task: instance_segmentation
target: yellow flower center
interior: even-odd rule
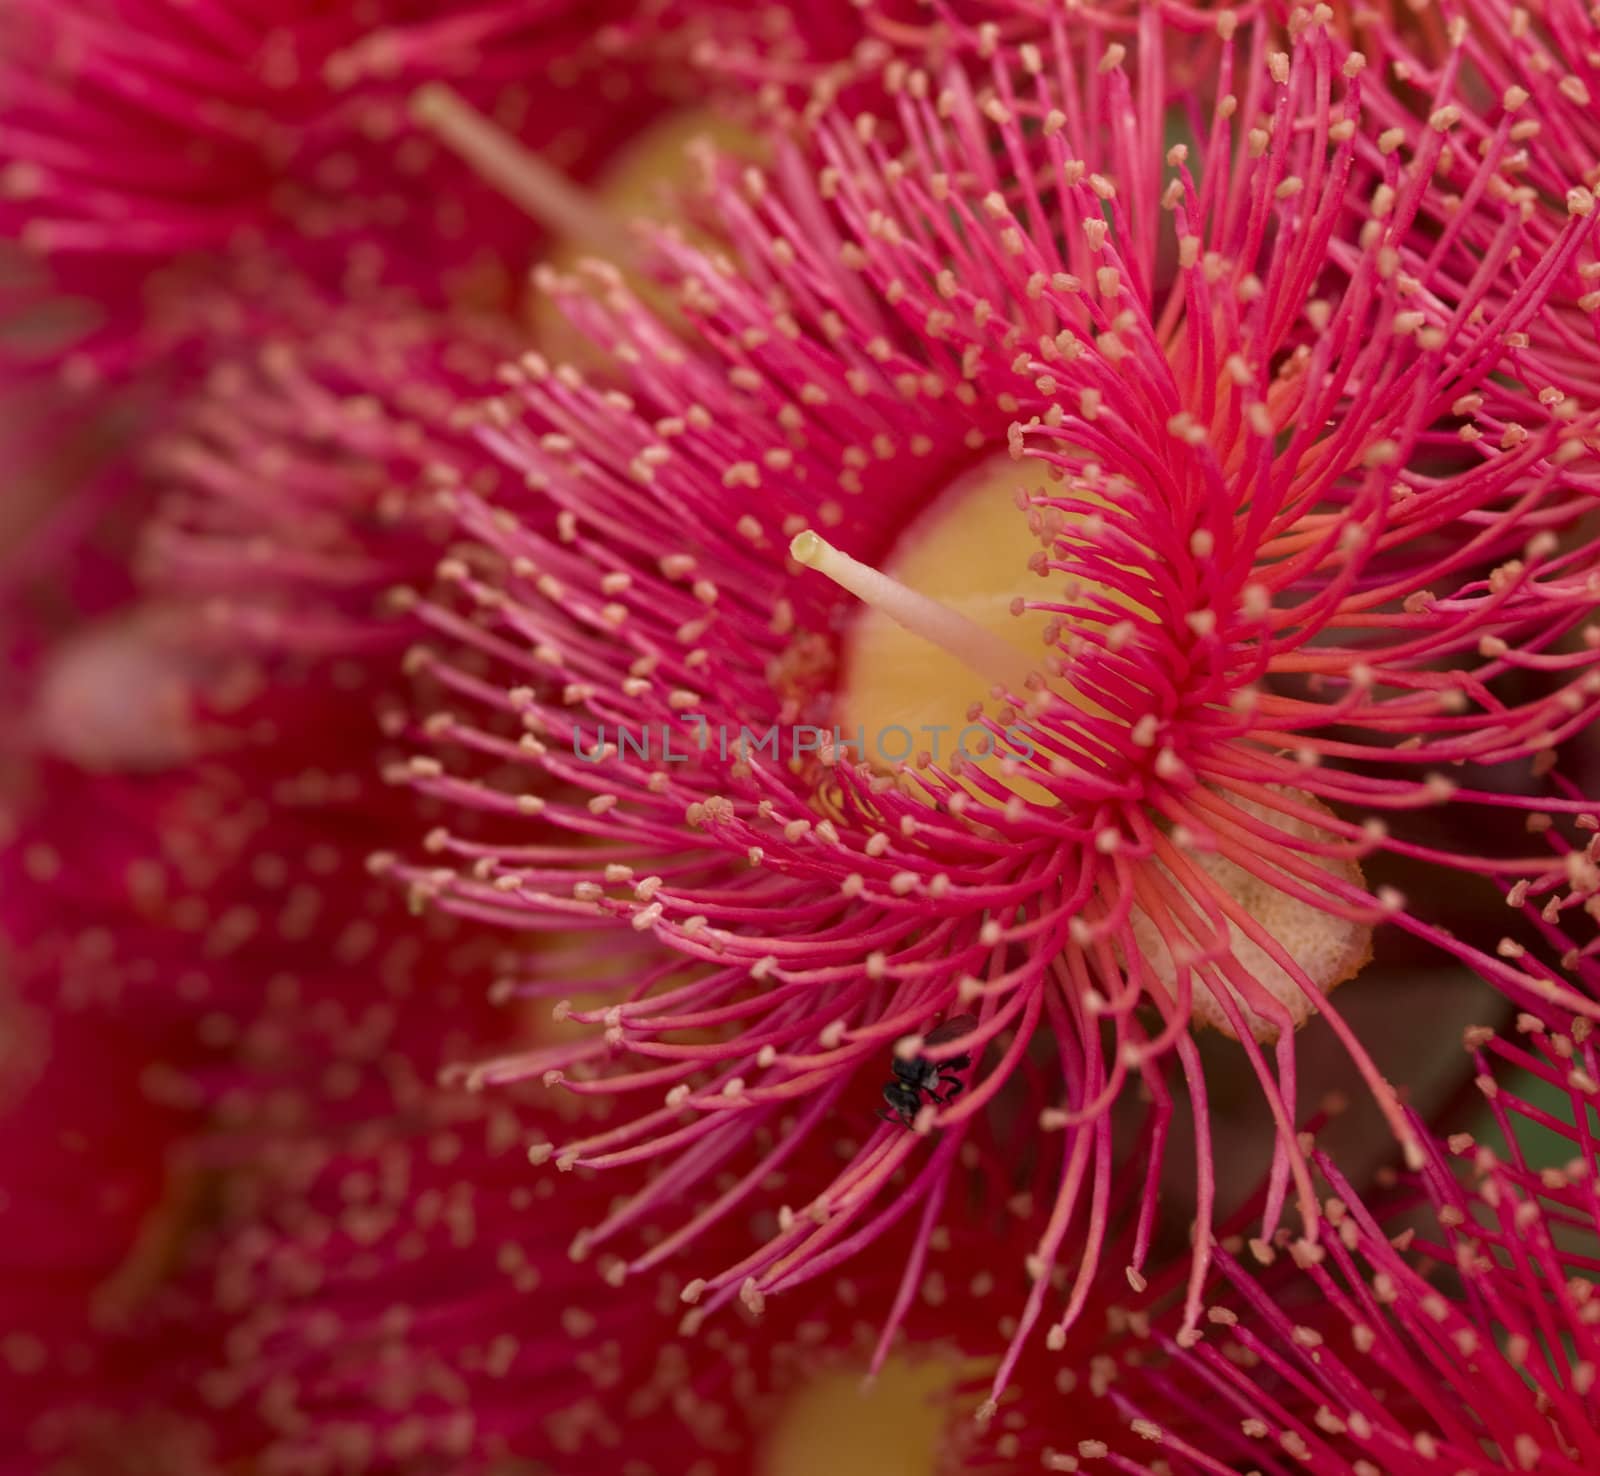
[[[770,1435],[758,1468],[760,1476],[934,1476],[939,1470],[952,1410],[948,1400],[958,1370],[945,1359],[890,1359],[872,1384],[864,1386],[861,1367],[829,1371],[816,1378],[789,1402]]]

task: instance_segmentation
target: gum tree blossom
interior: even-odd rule
[[[525,338],[510,320],[424,311],[405,289],[342,304],[295,280],[204,303],[201,363],[213,366],[191,393],[145,406],[134,454],[114,457],[18,562],[19,580],[48,558],[58,622],[81,627],[36,657],[33,626],[16,631],[41,669],[17,736],[41,756],[29,779],[38,796],[10,853],[2,932],[19,1033],[37,1059],[6,1062],[0,1092],[7,1110],[0,1149],[14,1193],[0,1209],[16,1250],[7,1275],[19,1289],[4,1355],[9,1425],[48,1410],[60,1392],[104,1377],[105,1305],[138,1300],[186,1230],[176,1169],[200,1124],[222,1129],[205,1155],[245,1152],[234,1136],[297,1104],[329,1129],[342,1109],[337,1084],[362,1052],[392,1048],[416,1022],[394,1018],[416,966],[429,972],[428,1019],[406,1068],[425,1072],[494,1034],[451,982],[456,972],[485,970],[496,943],[407,924],[392,890],[365,873],[366,852],[402,839],[406,813],[375,782],[384,744],[374,718],[394,687],[393,653],[405,632],[381,610],[384,589],[424,572],[438,556],[439,519],[416,494],[428,469],[465,464],[454,413]],[[56,1184],[63,1142],[84,1177],[81,1192]],[[286,1035],[285,1022],[314,998],[311,1025]],[[126,543],[141,544],[137,584],[128,579]],[[513,213],[522,250],[538,233]],[[88,1069],[96,1090],[83,1092],[74,1074]],[[54,1218],[73,1221],[71,1235],[49,1230]]]
[[[764,1248],[684,1289],[707,1306],[759,1301],[836,1267],[902,1220],[925,1245],[954,1154],[993,1139],[1053,1158],[1052,1210],[1028,1262],[1034,1283],[994,1383],[999,1390],[1051,1301],[1050,1344],[1063,1346],[1100,1260],[1115,1158],[1106,1113],[1131,1084],[1164,1099],[1173,1065],[1193,1100],[1201,1194],[1183,1330],[1196,1328],[1210,1239],[1211,1142],[1190,1025],[1211,1022],[1233,1035],[1281,1130],[1260,1233],[1269,1238],[1292,1186],[1310,1238],[1322,1214],[1295,1135],[1294,1027],[1319,1010],[1341,1035],[1414,1164],[1417,1138],[1326,994],[1361,967],[1379,921],[1473,965],[1512,997],[1594,1008],[1541,970],[1479,953],[1363,874],[1389,854],[1462,878],[1592,891],[1590,871],[1550,855],[1475,854],[1408,839],[1407,816],[1425,808],[1533,805],[1474,781],[1474,767],[1540,757],[1591,720],[1600,692],[1592,643],[1574,637],[1594,604],[1596,545],[1566,531],[1584,507],[1596,411],[1546,380],[1531,352],[1550,311],[1573,309],[1592,250],[1593,196],[1578,179],[1547,202],[1548,232],[1496,187],[1505,156],[1452,151],[1488,249],[1419,226],[1450,141],[1479,104],[1444,66],[1425,115],[1376,128],[1366,100],[1382,90],[1317,9],[1280,31],[1237,17],[1141,12],[1129,44],[1055,20],[1042,44],[1006,45],[980,30],[970,72],[890,68],[893,117],[824,119],[813,159],[722,180],[726,254],[657,242],[703,343],[687,349],[597,265],[591,294],[546,276],[586,335],[618,346],[625,391],[527,355],[483,414],[482,443],[527,489],[487,499],[465,483],[447,494],[469,543],[440,567],[447,592],[418,610],[439,638],[410,664],[448,695],[416,730],[438,748],[394,775],[462,817],[429,835],[430,865],[380,859],[423,902],[508,928],[576,933],[618,956],[611,1003],[579,1010],[530,955],[499,992],[549,999],[586,1034],[475,1068],[474,1086],[532,1077],[620,1104],[615,1120],[534,1150],[564,1168],[656,1164],[659,1174],[576,1247],[607,1250],[734,1165],[747,1195],[771,1166],[757,1135],[792,1109],[798,1138],[850,1124],[855,1158],[793,1207]],[[892,1062],[916,1060],[926,1031],[962,1013],[976,1022],[924,1059],[971,1058],[958,1098],[925,1102],[910,1131],[871,1118]],[[986,731],[988,757],[884,753],[879,737],[934,717]],[[1007,1109],[1015,1069],[1040,1051],[1055,1061],[1058,1099],[1026,1124]]]
[[[561,167],[593,163],[638,116],[620,104],[637,79],[613,68],[604,98],[591,13],[563,2],[514,7],[387,0],[374,7],[280,0],[237,16],[228,6],[146,7],[136,16],[101,0],[11,6],[5,25],[4,194],[0,229],[47,265],[43,290],[88,298],[106,311],[61,366],[76,379],[114,378],[170,352],[174,334],[204,333],[189,321],[197,294],[220,280],[244,284],[290,266],[350,295],[399,285],[429,301],[508,302],[526,261],[528,225],[512,203],[475,183],[408,115],[409,94],[421,81],[447,77]],[[559,109],[533,103],[552,90],[563,99]]]
[[[266,0],[241,14],[226,5],[124,7],[113,0],[19,0],[0,25],[0,232],[44,264],[34,283],[7,284],[14,298],[81,297],[101,312],[69,349],[53,339],[38,351],[76,385],[150,369],[207,330],[195,317],[196,300],[217,287],[245,292],[288,270],[353,299],[398,286],[426,305],[504,309],[522,302],[531,236],[520,204],[466,170],[413,114],[413,95],[428,84],[444,84],[540,156],[553,175],[587,174],[665,106],[703,106],[707,78],[731,98],[812,80],[846,57],[862,30],[848,0],[805,5],[803,26],[790,5],[706,0],[604,0],[596,6],[565,0]]]
[[[470,338],[539,310],[525,286],[533,252],[626,242],[612,207],[618,169],[632,179],[658,175],[690,120],[751,107],[759,87],[768,102],[840,65],[861,32],[849,5],[816,7],[802,35],[788,7],[679,2],[575,8],[566,0],[530,4],[385,0],[374,7],[282,0],[241,17],[215,6],[139,12],[91,0],[46,5],[24,0],[0,25],[0,234],[19,248],[4,277],[12,324],[3,355],[19,453],[38,465],[6,501],[10,556],[0,563],[0,599],[14,624],[38,568],[59,566],[90,528],[144,510],[145,432],[170,430],[169,407],[258,337],[327,338],[319,318],[285,322],[285,301],[296,293],[385,316],[432,320],[446,306],[461,315],[455,336]],[[430,91],[514,141],[540,173],[535,207],[458,158],[457,141],[428,124]],[[594,183],[602,208],[573,218],[558,207],[575,196],[569,173]],[[105,474],[85,475],[82,448],[101,441],[112,461]]]
[[[420,81],[448,77],[558,166],[591,168],[651,111],[620,105],[639,82],[636,70],[613,68],[609,99],[594,80],[600,58],[568,5],[492,6],[274,0],[241,14],[224,5],[131,7],[97,0],[23,1],[0,17],[0,235],[9,243],[4,278],[8,331],[0,361],[9,417],[18,423],[19,485],[6,499],[6,557],[0,563],[0,614],[11,631],[48,609],[52,630],[128,596],[125,562],[137,521],[148,512],[147,440],[173,428],[175,404],[242,343],[283,331],[284,281],[309,282],[314,293],[399,315],[452,305],[466,312],[506,311],[519,301],[534,228],[514,204],[481,185],[409,118],[409,96]],[[564,109],[529,109],[527,87],[558,75],[571,94]],[[96,540],[116,553],[78,568]],[[62,614],[59,585],[71,573],[72,611]]]

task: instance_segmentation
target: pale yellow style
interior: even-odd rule
[[[1031,610],[1013,616],[1012,603],[1027,588],[1043,595],[1048,586],[1029,570],[1029,560],[1043,549],[1015,502],[1016,495],[1041,483],[1040,466],[1002,456],[986,462],[951,486],[900,538],[885,561],[884,573],[899,584],[928,596],[1014,651],[1018,670],[1043,669],[1048,652],[1043,638],[1052,616]],[[927,750],[946,767],[975,702],[992,714],[999,708],[967,661],[902,624],[882,606],[867,605],[853,623],[843,646],[839,727],[851,731],[861,725],[867,733],[866,760],[879,765],[878,736],[888,757],[895,757],[899,727],[915,736],[915,751]],[[976,731],[967,736],[966,751],[976,754],[990,741]],[[980,763],[981,768],[998,775],[997,762]],[[924,727],[945,727],[937,737],[926,733]],[[1026,781],[1010,781],[1019,792]],[[992,682],[1003,673],[987,672]]]
[[[559,273],[570,273],[585,256],[603,255],[614,262],[636,262],[641,244],[629,233],[628,222],[643,219],[677,225],[695,247],[713,251],[717,244],[679,219],[681,201],[695,193],[702,183],[699,144],[708,143],[720,155],[756,162],[763,152],[754,136],[747,130],[707,109],[686,109],[668,114],[623,143],[607,162],[586,192],[597,217],[610,223],[611,240],[596,240],[587,233],[567,233],[552,243],[543,260]],[[540,292],[533,303],[534,340],[546,359],[590,368],[605,362],[604,348],[585,341],[549,296]],[[623,271],[628,288],[672,326],[681,322],[671,292],[636,267]]]

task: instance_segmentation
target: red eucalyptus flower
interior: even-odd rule
[[[424,84],[444,84],[538,155],[550,179],[591,170],[664,104],[704,104],[690,77],[719,76],[730,97],[764,84],[803,83],[846,55],[861,29],[847,0],[809,6],[803,26],[791,6],[706,0],[603,0],[597,7],[564,0],[276,0],[241,10],[221,3],[125,6],[113,0],[18,0],[1,28],[0,233],[46,263],[44,280],[12,286],[13,295],[64,294],[89,300],[104,312],[69,354],[52,338],[37,349],[80,384],[150,367],[208,330],[194,316],[210,285],[249,292],[289,269],[352,298],[400,286],[426,304],[504,309],[521,301],[531,236],[521,202],[465,169],[424,125],[414,102]]]
[[[435,319],[444,306],[458,311],[454,335],[482,340],[529,310],[525,274],[534,249],[624,242],[620,222],[578,207],[569,172],[614,186],[610,171],[649,170],[627,147],[647,146],[659,116],[709,118],[708,108],[748,109],[759,85],[769,96],[825,75],[861,35],[852,6],[829,1],[801,32],[789,7],[662,2],[577,8],[567,0],[381,0],[375,5],[289,0],[236,16],[226,5],[124,7],[98,0],[22,1],[0,23],[0,234],[21,248],[4,270],[12,316],[5,350],[18,453],[33,462],[7,500],[10,549],[0,563],[0,602],[11,625],[38,577],[143,485],[145,430],[166,427],[169,406],[259,337],[327,340],[317,318],[292,318],[304,298],[363,307],[373,320]],[[485,129],[519,155],[512,189],[470,136]],[[85,478],[81,447],[98,441],[126,452],[104,474]],[[127,379],[135,386],[122,402],[85,393]],[[61,482],[88,483],[62,497]]]
[[[107,1446],[84,1450],[77,1390],[110,1373],[157,1421],[167,1467],[494,1469],[503,1458],[625,1462],[680,1438],[736,1471],[788,1392],[819,1372],[884,1360],[900,1332],[948,1351],[964,1469],[1115,1467],[1191,1469],[1585,1469],[1594,1454],[1587,1321],[1593,1167],[1537,1172],[1480,1154],[1474,1190],[1459,1190],[1325,995],[1364,965],[1379,921],[1483,972],[1520,1005],[1545,1054],[1520,1062],[1580,1099],[1562,1131],[1588,1155],[1588,1026],[1587,949],[1509,937],[1492,958],[1379,879],[1396,858],[1510,900],[1549,932],[1600,889],[1587,799],[1504,780],[1588,724],[1600,693],[1587,617],[1596,600],[1593,157],[1584,17],[1560,2],[1523,21],[1469,5],[1466,25],[1356,17],[1357,54],[1325,6],[1267,20],[1146,6],[1062,17],[1032,3],[939,7],[933,30],[875,11],[869,35],[954,56],[887,67],[885,117],[827,108],[854,25],[828,10],[809,34],[782,5],[723,35],[719,6],[640,6],[593,48],[613,54],[695,12],[695,73],[815,91],[816,139],[765,174],[720,165],[720,248],[656,236],[698,342],[592,264],[593,296],[541,279],[618,363],[593,375],[524,356],[468,437],[461,411],[513,334],[414,305],[494,299],[528,238],[509,206],[413,133],[415,85],[440,78],[520,133],[514,79],[587,67],[569,6],[407,7],[391,21],[306,5],[265,33],[207,5],[132,30],[108,10],[27,4],[6,23],[48,38],[49,65],[14,88],[12,222],[114,310],[75,365],[100,376],[143,365],[178,321],[218,367],[154,457],[172,494],[146,544],[154,605],[88,633],[52,665],[35,730],[59,753],[113,773],[69,791],[53,769],[1,893],[25,1019],[43,1010],[55,1045],[18,1086],[7,1179],[44,1183],[38,1117],[107,1155],[76,1242],[59,1243],[38,1192],[0,1204],[40,1281],[0,1350],[31,1442],[102,1470],[143,1426],[109,1410]],[[1317,1011],[1344,1037],[1436,1206],[1456,1301],[1299,1138],[1293,1030]],[[1249,1229],[1261,1274],[1216,1223],[1207,1100],[1191,1023],[1233,1035],[1280,1128],[1279,1154]],[[438,750],[388,774],[423,794],[431,864],[408,862],[411,795],[374,786],[397,632],[372,618],[388,585],[423,583],[448,516],[468,540],[439,566],[447,593],[399,603],[435,634],[407,663],[437,707],[414,732]],[[214,279],[221,252],[235,268],[285,257],[358,303],[282,314],[259,283],[169,319],[130,287]],[[1155,1198],[1180,1071],[1194,1110],[1199,1209],[1189,1251]],[[420,1078],[473,1039],[503,1053],[463,1071],[473,1087],[541,1076],[580,1107],[432,1093]],[[957,751],[884,753],[900,680],[967,723]],[[1417,810],[1526,813],[1545,841],[1462,845],[1411,829]],[[106,1292],[183,1265],[125,1342],[96,1337]],[[150,1099],[134,1117],[71,1098],[86,1068]],[[481,1012],[490,975],[500,1002],[558,999],[556,1033]],[[1052,1396],[1082,1371],[1110,1403],[1064,1419]],[[217,1226],[173,1189],[172,1161],[225,1205]],[[567,1300],[558,1331],[512,1305],[557,1284]],[[1233,1292],[1208,1324],[1201,1300],[1214,1256]],[[518,1171],[527,1137],[571,1178]],[[170,1132],[204,1118],[216,1131],[173,1157]],[[1114,1358],[1101,1321],[1154,1349]],[[1277,1228],[1292,1183],[1305,1235]]]
[[[0,229],[47,261],[52,287],[106,305],[107,321],[87,335],[68,367],[102,376],[150,365],[190,310],[199,285],[225,275],[281,271],[279,257],[348,294],[399,284],[431,301],[508,302],[526,261],[528,226],[515,205],[476,181],[408,117],[409,95],[421,81],[446,77],[537,145],[558,168],[594,160],[638,115],[617,105],[633,80],[615,69],[600,78],[592,11],[557,0],[521,5],[385,0],[375,6],[284,0],[242,14],[225,5],[127,7],[98,0],[24,0],[6,18],[4,129],[7,186]]]
[[[1159,1093],[1174,1055],[1194,1100],[1202,1189],[1185,1328],[1196,1326],[1211,1214],[1205,1096],[1187,1027],[1197,1017],[1234,1034],[1280,1125],[1279,1159],[1263,1215],[1270,1233],[1292,1181],[1312,1236],[1319,1205],[1295,1135],[1293,1027],[1321,1010],[1345,1039],[1414,1162],[1416,1135],[1325,994],[1362,965],[1380,920],[1470,964],[1515,998],[1593,1007],[1533,965],[1483,954],[1363,875],[1363,862],[1391,855],[1476,878],[1592,892],[1588,870],[1555,857],[1474,853],[1408,837],[1408,815],[1434,806],[1581,809],[1476,783],[1472,768],[1540,757],[1591,719],[1600,693],[1593,645],[1575,636],[1594,604],[1597,546],[1573,522],[1588,505],[1597,411],[1549,379],[1535,348],[1554,305],[1571,312],[1593,251],[1593,196],[1578,179],[1536,211],[1494,186],[1508,160],[1449,148],[1500,108],[1442,67],[1425,117],[1395,124],[1321,8],[1288,27],[1145,9],[1127,43],[1056,18],[1041,45],[976,33],[977,73],[891,68],[892,120],[825,118],[813,157],[723,183],[727,256],[658,239],[703,341],[689,348],[603,274],[593,300],[555,282],[580,330],[618,346],[626,393],[528,355],[484,414],[483,444],[526,487],[450,494],[470,546],[441,566],[452,595],[419,610],[451,649],[417,651],[412,665],[453,695],[422,727],[440,751],[409,766],[414,787],[473,820],[429,837],[438,865],[392,864],[417,898],[510,929],[577,930],[617,957],[610,1003],[567,1013],[591,1033],[477,1068],[477,1086],[530,1076],[637,1108],[545,1149],[563,1168],[658,1164],[651,1188],[596,1230],[596,1249],[754,1151],[757,1130],[790,1110],[817,1132],[836,1111],[865,1126],[892,1061],[918,1059],[921,1033],[958,1014],[976,1021],[923,1059],[951,1061],[961,1094],[878,1129],[760,1252],[705,1278],[713,1303],[795,1287],[937,1200],[950,1145],[989,1141],[1019,1063],[1054,1058],[1061,1162],[1035,1280],[996,1388],[1037,1323],[1064,1254],[1091,1283],[1114,1160],[1101,1124],[1129,1078]],[[1018,634],[878,571],[938,537],[946,518],[1021,549],[998,599]],[[885,752],[861,720],[892,673],[924,666],[999,756],[982,763]],[[1429,226],[1447,148],[1487,246]],[[503,991],[557,998],[580,986],[529,964]],[[862,617],[806,564],[872,605]],[[1083,1303],[1069,1295],[1051,1336],[1060,1341]],[[895,621],[921,642],[873,646]]]

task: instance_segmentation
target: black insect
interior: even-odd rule
[[[954,1101],[966,1086],[957,1074],[971,1066],[971,1056],[965,1053],[942,1061],[930,1061],[920,1053],[907,1059],[896,1056],[892,1064],[894,1078],[883,1086],[883,1097],[893,1112],[880,1111],[879,1116],[886,1121],[898,1120],[908,1128],[913,1127],[918,1113],[924,1104],[924,1097],[941,1105]],[[970,1033],[979,1023],[973,1015],[964,1014],[945,1021],[922,1038],[922,1048],[937,1046]]]

